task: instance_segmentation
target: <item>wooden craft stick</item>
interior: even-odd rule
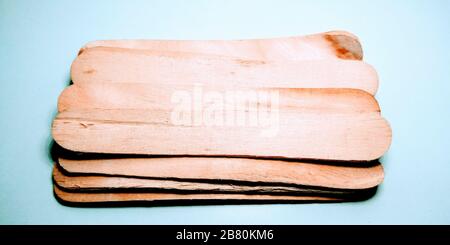
[[[288,196],[278,195],[256,194],[203,194],[191,194],[169,193],[152,193],[148,192],[142,193],[133,193],[127,192],[119,193],[115,192],[109,193],[83,192],[68,192],[61,189],[54,185],[54,193],[61,201],[71,203],[99,203],[122,202],[138,202],[145,201],[143,202],[164,201],[208,201],[215,200],[232,201],[259,202],[257,203],[268,201],[272,202],[275,201],[283,202],[288,201],[311,202],[334,202],[343,201],[343,199],[331,197],[311,196]]]
[[[310,187],[271,185],[257,185],[221,183],[211,183],[175,180],[153,179],[145,178],[125,177],[105,176],[85,175],[67,176],[55,165],[53,172],[53,179],[55,184],[61,188],[70,191],[119,191],[123,192],[130,191],[162,191],[169,192],[178,191],[194,193],[206,192],[223,193],[237,193],[268,194],[303,195],[308,194],[319,195],[350,195],[357,192],[354,190],[322,189]]]
[[[53,123],[52,131],[53,137],[58,144],[69,150],[78,152],[124,154],[210,156],[231,156],[277,158],[359,161],[370,161],[380,157],[388,150],[391,140],[391,131],[389,125],[378,113],[337,113],[305,112],[299,113],[281,111],[264,125],[206,125],[201,122],[197,124],[194,116],[193,124],[180,125],[173,122],[173,112],[156,110],[111,110],[98,109],[94,110],[64,111],[58,114]]]
[[[359,167],[337,166],[293,161],[271,160],[240,158],[190,157],[154,157],[152,158],[123,158],[79,160],[59,158],[58,163],[61,168],[72,174],[80,174],[135,177],[177,180],[183,181],[196,180],[209,181],[207,182],[222,181],[247,182],[255,184],[262,183],[270,183],[287,185],[310,186],[339,189],[366,189],[374,187],[380,184],[384,177],[383,167],[379,163],[365,167]]]
[[[100,40],[87,43],[80,51],[80,54],[88,49],[96,47],[110,47],[134,49],[142,49],[158,51],[185,52],[189,52],[203,54],[230,56],[247,59],[266,60],[283,60],[328,59],[336,58],[361,60],[363,57],[363,53],[361,45],[357,37],[347,32],[341,31],[332,31],[318,34],[283,38],[239,40],[211,40],[207,41],[193,40]]]
[[[71,67],[71,76],[74,84],[107,82],[105,83],[145,83],[154,85],[167,83],[176,84],[192,85],[196,83],[201,84],[219,84],[231,86],[238,86],[244,84],[249,87],[263,88],[268,87],[291,88],[352,88],[364,90],[371,94],[375,94],[378,87],[378,78],[375,70],[369,65],[361,61],[345,60],[335,60],[279,61],[275,62],[254,60],[248,60],[218,56],[211,56],[185,53],[98,47],[86,50],[76,58]]]
[[[81,86],[74,84],[65,89],[60,96],[58,102],[58,111],[86,109],[155,109],[172,111],[177,104],[172,100],[174,94],[178,91],[185,91],[193,96],[196,90],[201,89],[202,94],[200,99],[204,100],[208,95],[208,93],[218,93],[225,98],[229,92],[229,94],[237,91],[245,93],[249,92],[254,93],[255,97],[260,93],[265,93],[268,95],[272,92],[277,93],[279,98],[278,106],[284,110],[307,111],[350,112],[354,113],[375,112],[380,112],[379,106],[374,97],[370,94],[361,90],[353,89],[292,89],[280,88],[250,89],[243,86],[239,88],[232,88],[225,86],[202,86],[180,85],[160,85],[138,84],[114,83],[91,83]],[[264,106],[270,106],[268,102]],[[235,109],[239,105],[234,105]]]

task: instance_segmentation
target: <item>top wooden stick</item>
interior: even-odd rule
[[[202,40],[103,40],[90,42],[80,49],[79,55],[90,48],[99,47],[110,47],[134,49],[141,49],[159,51],[184,52],[189,52],[203,54],[229,56],[247,59],[266,60],[292,60],[329,59],[331,58],[357,60],[362,60],[363,54],[361,45],[357,37],[350,33],[342,31],[333,31],[329,32],[303,36],[281,38],[263,39],[237,40],[210,40],[206,41]]]
[[[111,83],[184,84],[191,85],[195,83],[204,84],[219,84],[231,86],[239,86],[243,84],[249,87],[310,88],[351,88],[363,90],[371,94],[375,94],[378,87],[378,79],[376,71],[369,65],[360,61],[326,59],[328,60],[278,61],[246,60],[221,56],[202,55],[189,53],[153,51],[147,50],[137,50],[117,48],[96,47],[84,51],[73,63],[71,69],[72,82],[76,84],[91,83]]]

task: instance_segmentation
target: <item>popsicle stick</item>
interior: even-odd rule
[[[53,172],[53,179],[55,184],[61,188],[70,191],[120,191],[124,192],[129,191],[158,191],[173,192],[175,191],[189,193],[210,192],[219,193],[238,193],[243,194],[247,193],[256,194],[271,194],[300,195],[311,194],[315,195],[319,194],[324,195],[350,195],[355,193],[355,190],[321,189],[310,187],[287,186],[273,185],[258,185],[219,183],[213,183],[173,180],[126,177],[83,175],[70,176],[66,175],[55,165]]]
[[[94,110],[64,111],[59,113],[53,122],[52,133],[56,142],[64,148],[73,151],[95,153],[163,155],[214,156],[232,156],[301,159],[343,160],[348,161],[369,161],[381,157],[388,148],[391,140],[391,131],[389,125],[378,113],[355,113],[337,114],[325,112],[304,112],[300,113],[280,111],[277,117],[265,126],[239,126],[233,125],[211,126],[203,124],[177,125],[173,123],[170,111],[150,110],[116,110],[92,109]]]
[[[80,54],[88,49],[96,47],[110,47],[134,49],[142,49],[159,51],[188,52],[213,55],[232,56],[246,59],[269,60],[288,60],[321,59],[330,59],[335,58],[360,60],[364,57],[361,45],[357,37],[350,33],[341,31],[328,32],[310,35],[280,38],[264,39],[236,40],[141,40],[100,40],[87,43],[80,51]]]
[[[375,94],[378,87],[378,78],[375,70],[369,65],[361,61],[345,60],[319,60],[297,61],[280,61],[276,62],[238,59],[220,56],[209,56],[186,53],[174,53],[157,51],[96,47],[84,51],[72,64],[71,73],[73,84],[108,82],[106,83],[145,83],[154,85],[167,83],[176,84],[192,85],[196,83],[203,84],[219,84],[233,86],[244,84],[249,87],[263,88],[268,87],[291,88],[352,88],[364,90],[371,94]]]
[[[379,106],[374,97],[370,94],[361,90],[353,89],[286,89],[280,88],[250,89],[243,86],[232,88],[225,86],[208,86],[174,85],[160,84],[156,85],[142,84],[110,83],[89,83],[91,84],[76,85],[72,85],[65,89],[60,96],[58,102],[58,111],[86,109],[148,109],[173,110],[176,105],[172,100],[173,94],[177,91],[185,91],[193,94],[196,89],[200,88],[204,99],[206,93],[215,92],[225,96],[227,92],[237,91],[258,93],[261,92],[268,94],[275,91],[279,96],[278,106],[284,110],[309,111],[349,112],[380,112]],[[265,106],[269,106],[268,102]],[[235,108],[239,105],[234,105]]]
[[[85,192],[68,192],[61,189],[54,185],[54,193],[61,201],[71,203],[95,203],[128,202],[134,202],[177,201],[210,201],[214,200],[219,201],[243,201],[247,202],[250,201],[259,203],[268,201],[273,202],[273,201],[280,202],[290,201],[309,202],[331,202],[344,201],[340,198],[315,196],[288,196],[278,195],[256,194],[203,194],[191,194],[169,193],[153,193],[149,192],[141,193],[134,193],[127,192],[119,193],[115,192],[107,193]]]
[[[114,176],[150,178],[188,181],[192,180],[212,182],[218,181],[247,182],[255,184],[262,183],[271,183],[283,185],[296,185],[305,187],[310,186],[339,189],[366,189],[374,187],[380,184],[384,177],[383,167],[378,163],[373,165],[361,167],[337,166],[293,161],[271,160],[240,158],[194,157],[168,157],[134,158],[94,159],[86,159],[82,160],[68,159],[60,157],[58,161],[59,166],[67,172],[73,174],[103,175]]]

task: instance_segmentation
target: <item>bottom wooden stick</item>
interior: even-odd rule
[[[336,202],[343,201],[343,199],[330,197],[310,196],[288,196],[278,195],[256,194],[207,194],[203,193],[195,194],[165,193],[158,193],[144,192],[146,193],[123,192],[119,193],[115,192],[107,193],[85,192],[68,192],[59,188],[55,184],[54,188],[54,192],[57,198],[64,203],[79,204],[111,203],[132,202],[143,202],[154,203],[162,201],[174,201],[180,203],[187,200],[191,205],[193,201],[224,201],[224,203],[230,203],[231,201],[259,203],[264,202],[311,202]]]
[[[53,172],[53,178],[55,185],[64,190],[75,192],[87,192],[91,191],[114,192],[141,191],[176,192],[193,193],[204,192],[212,193],[265,194],[304,195],[319,195],[338,196],[358,194],[358,190],[350,190],[330,189],[302,186],[292,186],[267,184],[265,185],[234,184],[218,182],[212,183],[178,180],[155,179],[147,178],[123,177],[110,176],[88,175],[68,175],[55,164]]]

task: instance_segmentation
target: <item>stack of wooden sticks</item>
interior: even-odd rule
[[[58,103],[58,114],[52,124],[53,137],[60,149],[54,153],[56,162],[53,173],[55,195],[61,201],[69,204],[142,203],[159,203],[250,202],[335,202],[361,200],[371,196],[383,179],[383,169],[378,160],[388,149],[391,141],[391,130],[374,97],[378,86],[378,79],[375,69],[362,61],[362,49],[357,37],[347,32],[335,31],[307,36],[269,39],[229,41],[180,41],[124,40],[95,41],[83,46],[71,67],[72,84],[61,93]]]

